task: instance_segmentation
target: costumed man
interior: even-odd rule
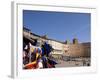
[[[42,63],[41,65],[42,61],[41,59],[40,61],[41,57],[42,51],[40,47],[38,47],[34,46],[29,43],[29,49],[30,47],[28,54],[32,56],[29,56],[30,60],[32,61],[30,62],[24,66],[24,69],[31,69],[42,68]]]
[[[52,46],[51,46],[47,43],[45,42],[42,46],[42,58],[43,64],[43,68],[52,68],[53,67],[54,69],[55,65],[56,64],[58,64],[53,60],[49,59],[50,53],[53,49]]]

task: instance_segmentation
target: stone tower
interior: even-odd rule
[[[48,37],[49,36],[46,35],[42,36],[43,38],[48,39]]]
[[[74,38],[73,40],[73,44],[78,44],[78,39]]]
[[[63,43],[68,44],[69,44],[69,41],[67,40]]]

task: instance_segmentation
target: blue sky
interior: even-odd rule
[[[91,33],[91,24],[90,20],[91,16],[89,13],[78,13],[62,12],[58,12],[42,11],[37,11],[27,10],[23,10],[23,26],[29,29],[34,33],[40,35],[46,35],[44,34],[48,35],[49,38],[54,39],[59,41],[63,41],[67,40],[71,42],[72,42],[73,37],[74,38],[76,38],[80,41],[78,42],[89,42],[92,40],[90,39]]]

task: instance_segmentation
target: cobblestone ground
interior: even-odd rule
[[[74,60],[65,61],[63,60],[58,60],[58,65],[57,63],[56,67],[73,67],[86,66],[90,66],[90,62],[91,64],[90,59],[91,58],[74,58]]]

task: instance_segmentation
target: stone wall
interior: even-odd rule
[[[76,57],[90,57],[91,55],[91,49],[90,45],[91,47],[90,43],[80,43],[76,44],[69,44],[67,48],[67,51],[65,50],[64,54],[69,56]]]

